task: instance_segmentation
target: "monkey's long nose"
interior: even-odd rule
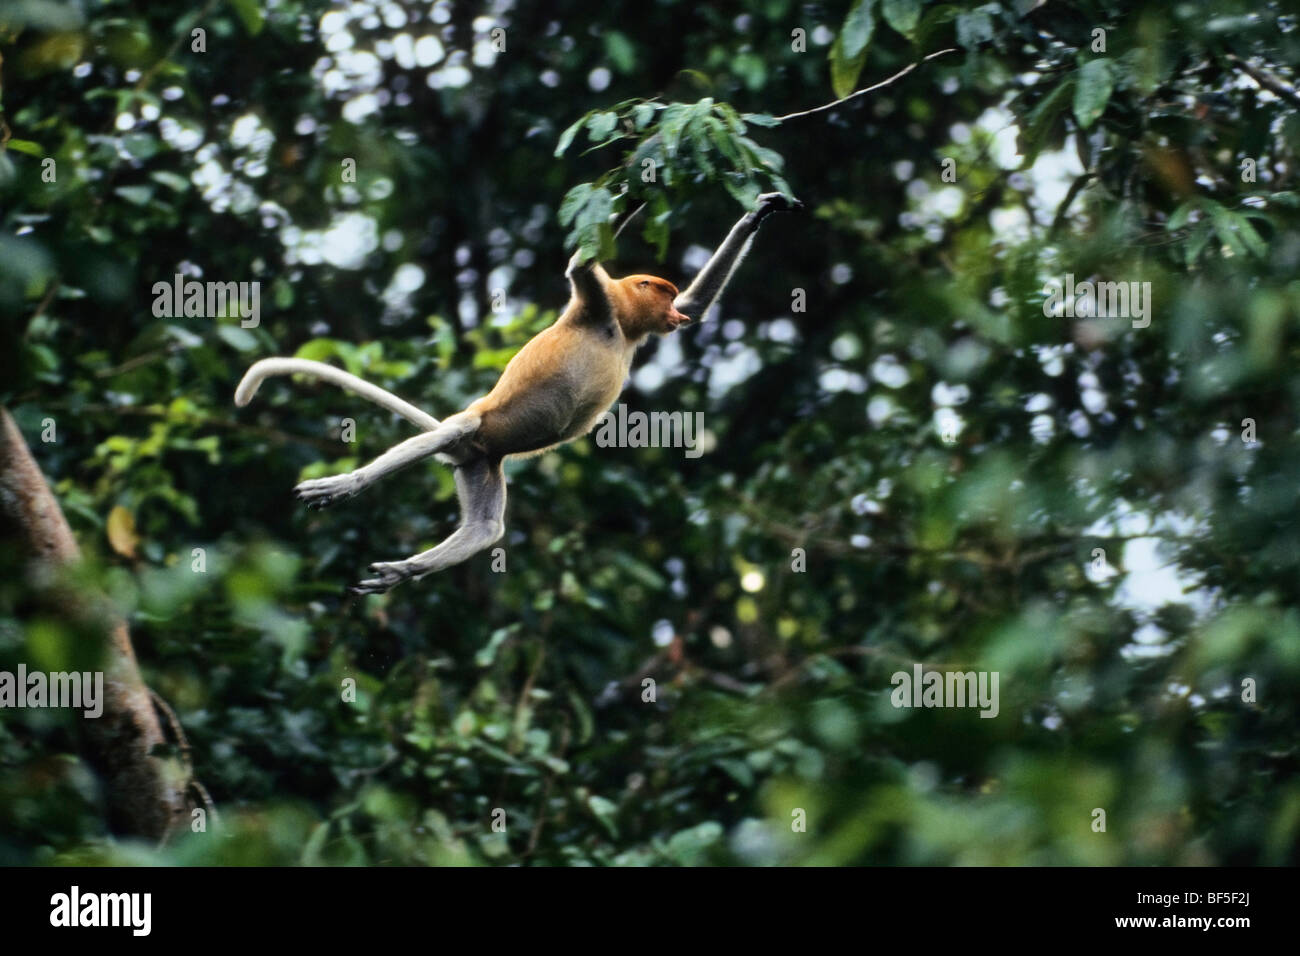
[[[667,319],[674,328],[691,322],[690,317],[681,312],[673,305],[667,315]]]

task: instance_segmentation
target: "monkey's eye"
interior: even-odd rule
[[[649,280],[643,280],[638,283],[639,287],[646,287],[650,284]]]

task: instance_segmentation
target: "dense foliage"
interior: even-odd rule
[[[154,850],[109,837],[98,782],[78,757],[74,718],[59,712],[0,711],[0,862],[145,859],[189,863],[1284,863],[1300,848],[1298,757],[1300,486],[1299,30],[1291,4],[1255,0],[752,3],[269,0],[206,2],[10,0],[1,6],[0,386],[93,564],[87,576],[126,612],[146,679],[176,710],[223,825]],[[345,596],[368,562],[411,555],[446,536],[458,514],[449,469],[430,463],[321,513],[294,506],[293,484],[356,466],[412,432],[409,425],[336,389],[277,379],[237,412],[233,385],[255,358],[291,353],[338,363],[443,416],[484,392],[519,345],[557,316],[572,248],[616,254],[612,269],[686,279],[755,194],[787,188],[809,207],[766,224],[717,315],[643,350],[624,398],[630,409],[703,412],[710,450],[599,447],[591,438],[511,467],[504,573],[488,555],[378,598]],[[85,657],[60,621],[25,613],[20,575],[0,581],[0,668],[69,666]],[[999,672],[1000,713],[893,707],[891,675],[914,666]],[[261,320],[156,316],[153,286],[187,277],[261,283]],[[1047,314],[1048,286],[1066,278],[1149,283],[1149,322]],[[820,112],[795,117],[947,48],[893,84]],[[610,217],[646,202],[641,218],[614,243]]]

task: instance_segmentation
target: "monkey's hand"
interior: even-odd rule
[[[754,212],[760,222],[773,212],[802,210],[805,205],[800,201],[779,192],[773,192],[760,195],[757,200]]]
[[[574,252],[569,261],[565,273],[565,277],[572,280],[577,274],[590,271],[597,265],[595,258],[590,256],[583,258],[582,249],[580,248]]]
[[[310,508],[322,508],[332,503],[352,497],[361,490],[361,484],[352,473],[305,481],[296,486],[294,490],[295,495]]]
[[[347,589],[353,593],[363,595],[384,593],[412,576],[412,572],[408,569],[405,562],[392,562],[374,563],[368,566],[368,570],[377,577],[361,581]]]

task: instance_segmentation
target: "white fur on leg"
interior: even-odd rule
[[[445,540],[433,548],[398,562],[384,562],[371,564],[368,570],[377,577],[364,580],[351,588],[354,593],[362,594],[381,593],[408,579],[416,579],[459,563],[498,540],[504,533],[504,525],[500,521],[468,524],[459,528]]]
[[[456,468],[455,477],[462,514],[462,525],[445,540],[433,548],[401,561],[371,564],[369,569],[376,577],[361,581],[349,590],[361,594],[381,593],[408,579],[418,578],[461,562],[489,546],[503,535],[506,488],[501,462],[474,459]]]
[[[477,415],[458,414],[450,417],[432,431],[423,433],[401,442],[365,466],[345,474],[301,482],[294,490],[299,499],[313,507],[323,507],[333,502],[353,496],[384,477],[408,465],[452,446],[477,429],[481,420]]]

